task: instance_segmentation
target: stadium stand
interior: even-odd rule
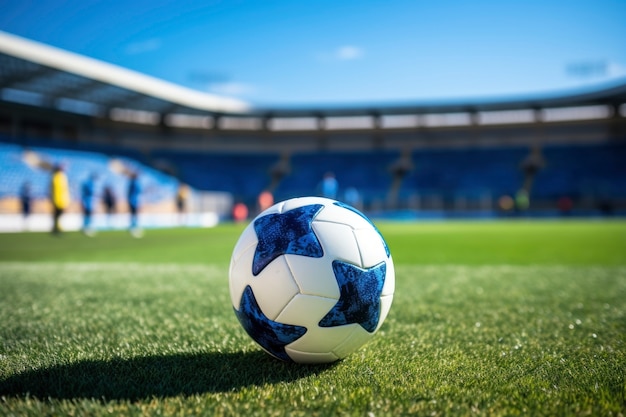
[[[252,204],[260,193],[271,185],[271,168],[281,158],[278,153],[253,154],[247,153],[230,153],[222,152],[214,153],[157,150],[151,153],[151,157],[156,160],[168,162],[176,172],[180,180],[197,189],[211,191],[223,191],[231,193],[239,200]]]
[[[535,198],[556,198],[565,195],[578,199],[603,199],[610,196],[614,198],[625,199],[626,197],[626,143],[622,142],[598,145],[549,145],[545,147],[543,152],[547,161],[545,169],[540,172],[536,186],[533,190]]]
[[[144,197],[147,205],[172,200],[179,180],[160,172],[135,160],[123,156],[113,157],[101,153],[78,150],[32,146],[26,147],[14,144],[0,143],[0,197],[17,197],[24,182],[30,182],[33,198],[38,199],[48,198],[49,192],[50,173],[48,170],[31,166],[25,161],[24,154],[30,151],[50,165],[60,164],[65,165],[69,181],[72,199],[76,201],[80,199],[80,185],[92,174],[98,175],[98,182],[101,186],[107,184],[111,186],[120,199],[124,202],[128,180],[126,176],[111,170],[111,161],[115,159],[128,168],[140,172],[142,185],[147,190]]]
[[[413,158],[415,169],[407,175],[403,184],[402,191],[405,196],[414,193],[429,195],[434,195],[438,194],[444,199],[448,200],[457,196],[462,196],[468,198],[478,198],[487,193],[494,196],[515,193],[521,185],[522,175],[518,168],[520,162],[528,151],[527,147],[517,147],[503,148],[470,148],[448,149],[420,150],[413,153]]]
[[[101,174],[100,183],[111,182],[120,196],[124,194],[126,179],[108,168],[113,157],[144,172],[150,204],[174,199],[176,186],[181,180],[200,192],[221,192],[232,196],[232,202],[242,201],[252,208],[261,190],[270,189],[277,200],[302,195],[319,194],[318,185],[326,172],[333,172],[339,182],[341,198],[349,188],[358,191],[365,210],[476,211],[496,216],[500,196],[515,196],[522,187],[530,189],[530,211],[543,210],[558,215],[556,201],[564,196],[572,200],[579,215],[597,215],[602,207],[611,207],[610,213],[626,214],[626,98],[626,79],[576,92],[506,100],[489,100],[343,108],[257,109],[242,103],[185,90],[135,73],[0,33],[0,182],[0,199],[16,199],[23,181],[31,181],[36,198],[47,197],[48,175],[24,163],[23,152],[30,150],[51,161],[67,163],[74,196],[79,183],[95,170]],[[545,162],[530,180],[521,165],[533,147],[540,147]]]
[[[149,161],[143,153],[135,149],[108,144],[80,141],[71,141],[46,137],[23,136],[18,138],[0,134],[0,143],[19,145],[24,148],[41,148],[90,152],[115,157],[125,157],[145,165],[149,165]]]
[[[310,194],[320,194],[319,184],[326,172],[333,172],[338,180],[340,188],[339,193],[342,198],[347,188],[353,187],[358,191],[365,203],[369,204],[373,201],[385,199],[391,183],[390,165],[400,156],[400,151],[338,151],[336,152],[302,152],[293,154],[291,158],[291,172],[280,183],[275,192],[278,199],[282,199]]]
[[[114,148],[107,149],[107,153],[88,151],[57,147],[24,146],[0,142],[0,197],[16,197],[22,184],[30,181],[35,198],[46,198],[49,176],[47,172],[30,167],[22,159],[26,150],[35,152],[46,160],[67,165],[73,195],[77,198],[79,184],[93,172],[100,174],[100,182],[112,184],[117,194],[124,196],[127,179],[108,168],[112,157],[142,172],[146,188],[152,190],[146,197],[150,204],[172,199],[179,180],[198,190],[227,192],[252,207],[261,191],[271,188],[277,200],[303,195],[320,194],[319,185],[324,173],[333,171],[340,183],[340,198],[349,187],[358,190],[365,208],[423,208],[456,209],[460,200],[469,207],[493,208],[495,199],[503,195],[514,195],[522,186],[524,179],[521,163],[530,150],[528,146],[421,149],[411,152],[411,167],[401,180],[397,200],[392,203],[388,201],[394,178],[392,167],[400,157],[400,151],[338,151],[296,152],[289,157],[290,169],[277,181],[273,181],[273,169],[282,157],[277,151],[260,154],[225,152],[156,151],[141,159],[166,161],[176,177],[161,172],[135,159],[113,154]],[[549,206],[565,195],[577,202],[593,206],[608,198],[626,200],[626,145],[623,141],[610,144],[544,145],[545,166],[537,173],[530,197]],[[490,200],[480,206],[478,201]]]

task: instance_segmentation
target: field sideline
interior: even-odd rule
[[[0,415],[303,415],[395,416],[400,415],[626,415],[626,223],[622,221],[519,221],[495,222],[377,223],[388,243],[396,265],[396,293],[390,314],[378,335],[358,352],[331,366],[304,366],[281,363],[264,354],[245,334],[233,314],[228,293],[228,265],[231,251],[244,226],[227,224],[210,229],[148,230],[143,239],[134,239],[124,232],[104,232],[91,239],[74,232],[57,238],[42,233],[0,234]]]

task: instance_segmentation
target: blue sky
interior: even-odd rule
[[[566,91],[607,84],[626,77],[626,0],[529,0],[525,1],[449,0],[320,0],[316,1],[280,0],[170,1],[158,0],[58,1],[48,0],[0,0],[0,30],[42,42],[203,91],[240,98],[258,106],[281,107],[324,105],[387,104],[481,98],[498,98]]]

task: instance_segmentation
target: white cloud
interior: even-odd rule
[[[365,55],[364,49],[356,46],[350,45],[344,45],[333,50],[329,50],[324,52],[320,52],[314,55],[315,59],[320,62],[327,62],[348,61],[360,59]]]
[[[585,81],[590,81],[615,78],[626,76],[626,66],[618,62],[607,60],[588,60],[586,61],[580,61],[569,64],[566,69],[569,76],[575,77]]]
[[[355,46],[348,45],[340,47],[336,50],[335,55],[336,59],[341,60],[353,60],[361,58],[364,54],[364,49]]]
[[[124,49],[124,52],[128,55],[135,55],[153,51],[160,49],[161,45],[161,40],[157,38],[147,40],[129,43]]]
[[[608,61],[606,73],[608,77],[613,78],[621,77],[626,76],[626,66],[620,64],[612,61],[610,61],[609,63]]]
[[[223,83],[214,83],[209,85],[209,91],[216,94],[232,96],[247,96],[255,94],[257,92],[257,88],[253,85],[237,82],[227,82]]]

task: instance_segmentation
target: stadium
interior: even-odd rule
[[[388,106],[258,108],[239,100],[203,93],[44,44],[0,31],[0,226],[2,230],[0,264],[1,322],[0,415],[41,414],[377,415],[583,415],[620,415],[626,412],[626,329],[625,325],[626,265],[626,80],[555,94],[536,95],[506,100],[479,99],[453,102],[417,102]],[[269,359],[239,330],[226,296],[229,257],[239,233],[263,207],[258,198],[267,191],[274,201],[323,193],[320,181],[330,172],[339,183],[334,199],[348,201],[375,221],[388,242],[396,262],[397,292],[388,322],[368,346],[336,366],[298,367]],[[106,184],[119,199],[114,214],[108,215],[99,197],[93,210],[93,239],[82,235],[81,184],[97,175],[95,196],[100,197]],[[53,221],[49,190],[52,167],[60,164],[66,170],[72,202],[61,218],[62,237],[49,236]],[[140,173],[143,194],[138,222],[147,231],[141,240],[127,235],[131,215],[126,197],[130,171]],[[181,184],[190,188],[185,210],[177,210],[176,199]],[[25,183],[32,201],[28,216],[21,212]],[[234,208],[247,207],[242,217]]]
[[[555,97],[535,97],[509,102],[475,102],[444,104],[417,104],[403,107],[320,109],[246,109],[246,103],[224,98],[202,97],[191,91],[171,91],[177,87],[72,54],[3,34],[2,114],[3,162],[3,207],[12,207],[17,212],[20,183],[29,165],[19,162],[19,154],[32,149],[51,159],[63,159],[69,164],[74,197],[77,201],[79,184],[99,165],[106,171],[104,158],[128,158],[127,164],[139,164],[170,176],[161,178],[153,174],[160,191],[149,198],[151,206],[173,201],[176,180],[190,185],[204,197],[194,211],[210,210],[221,218],[229,216],[234,200],[242,201],[254,212],[258,195],[268,189],[278,200],[314,193],[325,172],[334,172],[344,193],[350,188],[358,192],[359,205],[368,211],[395,211],[404,217],[496,217],[502,214],[498,202],[503,196],[513,198],[521,188],[529,192],[530,202],[526,215],[559,216],[559,200],[567,200],[570,214],[589,216],[624,214],[626,174],[622,161],[625,155],[624,138],[626,134],[626,83]],[[33,179],[34,198],[44,199],[48,185],[43,175]],[[532,151],[538,152],[538,168],[527,167],[532,173],[524,172],[523,163],[532,165]],[[123,195],[123,178],[111,181],[117,192]],[[139,78],[129,83],[130,75]]]

